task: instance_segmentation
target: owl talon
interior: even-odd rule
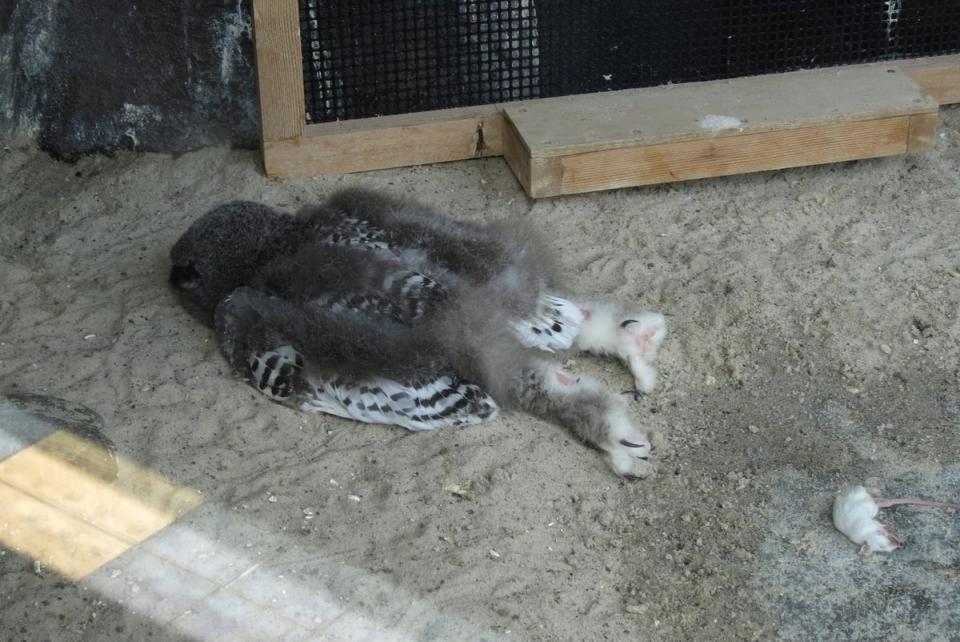
[[[632,395],[635,402],[639,402],[645,397],[645,393],[638,389],[634,388],[634,389],[623,390],[620,394],[625,394]]]

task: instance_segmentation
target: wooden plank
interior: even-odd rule
[[[935,144],[939,113],[934,112],[925,114],[915,115],[910,117],[910,127],[906,152],[909,153],[917,153],[929,150],[933,148]]]
[[[96,455],[96,447],[70,432],[58,431],[0,462],[0,481],[131,544],[139,543],[174,521],[181,515],[199,505],[200,497],[195,491],[177,485],[155,473],[121,457],[117,457],[118,467],[115,479],[103,480],[101,458]],[[79,452],[87,452],[90,457],[78,460],[75,455]]]
[[[253,0],[253,14],[262,141],[269,142],[297,138],[303,134],[305,123],[305,94],[303,80],[299,13],[298,0]]]
[[[559,176],[546,185],[559,185],[558,189],[542,189],[530,196],[540,197],[728,175],[906,153],[911,123],[910,115],[888,118],[757,133],[584,153],[560,158]]]
[[[927,57],[896,61],[882,66],[899,69],[920,86],[923,91],[935,99],[942,105],[960,103],[960,54]]]
[[[503,148],[503,154],[506,161],[525,190],[531,194],[531,162],[530,151],[510,119],[505,119],[502,130]]]
[[[30,558],[72,580],[79,580],[129,549],[129,544],[21,490],[0,482],[0,542],[17,553]]]
[[[463,109],[313,125],[307,126],[304,137],[282,141],[265,141],[264,146],[264,160],[267,174],[276,177],[284,177],[331,173],[346,173],[503,155],[502,135],[503,121],[495,105],[479,109]]]
[[[520,168],[519,179],[531,196],[538,197],[724,175],[920,151],[932,147],[938,104],[902,72],[876,66],[808,71],[544,100],[506,108],[508,128],[521,142],[511,144],[510,150],[526,149],[528,159],[512,158],[511,167]]]
[[[542,100],[537,103],[506,107],[505,111],[529,148],[531,157],[555,157],[595,151],[776,130],[837,122],[936,112],[937,102],[923,94],[911,80],[901,73],[879,68],[835,68],[640,89]]]

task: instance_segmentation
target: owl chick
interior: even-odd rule
[[[595,378],[573,375],[540,355],[577,348],[622,359],[633,374],[637,393],[651,391],[657,379],[653,363],[666,332],[664,317],[658,313],[633,311],[615,303],[575,301],[561,294],[549,255],[530,231],[516,223],[487,225],[449,220],[421,205],[354,188],[336,193],[323,205],[308,208],[292,216],[252,202],[230,202],[213,209],[194,223],[171,249],[171,281],[184,303],[214,327],[224,355],[264,396],[307,412],[321,412],[365,422],[390,424],[416,431],[474,424],[495,417],[500,407],[513,407],[562,424],[586,442],[606,452],[614,471],[628,477],[640,477],[652,449],[644,432],[632,426],[623,397],[607,392]]]

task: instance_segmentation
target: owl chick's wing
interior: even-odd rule
[[[240,288],[217,308],[216,325],[223,351],[238,370],[247,374],[253,386],[272,399],[312,412],[323,412],[370,423],[392,424],[415,430],[474,424],[497,415],[497,406],[493,399],[475,384],[462,380],[450,367],[435,343],[406,327],[385,319],[371,319],[353,312],[306,308],[247,288]]]
[[[332,195],[325,205],[303,210],[299,217],[313,230],[316,237],[332,244],[358,246],[390,252],[412,268],[429,274],[435,270],[450,273],[474,283],[484,282],[509,264],[514,251],[509,245],[525,236],[517,230],[503,231],[476,222],[454,220],[438,214],[426,206],[365,189],[352,188],[340,191]]]
[[[466,278],[469,287],[480,285],[495,293],[498,302],[509,302],[505,308],[515,316],[509,328],[523,345],[551,352],[570,349],[583,321],[583,313],[577,305],[551,292],[551,262],[528,231],[491,227],[448,219],[420,206],[367,190],[349,189],[334,194],[326,206],[304,214],[326,242],[383,251],[393,255],[395,261],[409,260],[410,252],[423,252],[427,268],[436,267],[439,274],[448,271]],[[330,302],[336,306],[369,309],[386,301],[413,308],[415,318],[423,317],[423,310],[447,296],[441,285],[419,272],[399,273],[396,281],[389,275],[380,290],[390,295],[370,298],[351,295],[352,301],[336,300]],[[397,318],[392,308],[388,313]]]
[[[269,293],[281,299],[297,303],[319,312],[351,313],[357,316],[390,320],[410,326],[437,308],[449,295],[447,287],[424,273],[409,269],[399,258],[382,251],[373,251],[354,245],[334,246],[320,241],[307,244],[292,256],[281,258],[265,268],[254,284],[256,289]]]
[[[419,321],[436,308],[447,298],[447,289],[436,281],[421,273],[403,269],[391,269],[385,271],[372,283],[365,283],[358,287],[350,290],[324,294],[311,300],[309,304],[340,313],[352,313],[357,315],[381,317],[407,325],[411,325]]]

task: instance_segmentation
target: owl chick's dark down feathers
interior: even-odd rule
[[[171,249],[171,280],[185,304],[214,326],[223,351],[233,366],[270,399],[310,412],[324,412],[362,421],[398,425],[414,430],[473,424],[495,416],[499,406],[518,408],[562,424],[590,444],[608,452],[613,469],[625,476],[638,476],[651,449],[644,433],[632,426],[622,397],[605,392],[597,380],[572,375],[539,357],[544,353],[576,347],[621,358],[633,372],[638,390],[649,391],[655,383],[654,357],[666,330],[661,314],[626,311],[614,303],[575,303],[560,294],[551,258],[527,227],[517,223],[487,225],[449,220],[420,205],[357,189],[338,192],[324,204],[290,216],[259,204],[239,201],[218,206],[196,221]]]

